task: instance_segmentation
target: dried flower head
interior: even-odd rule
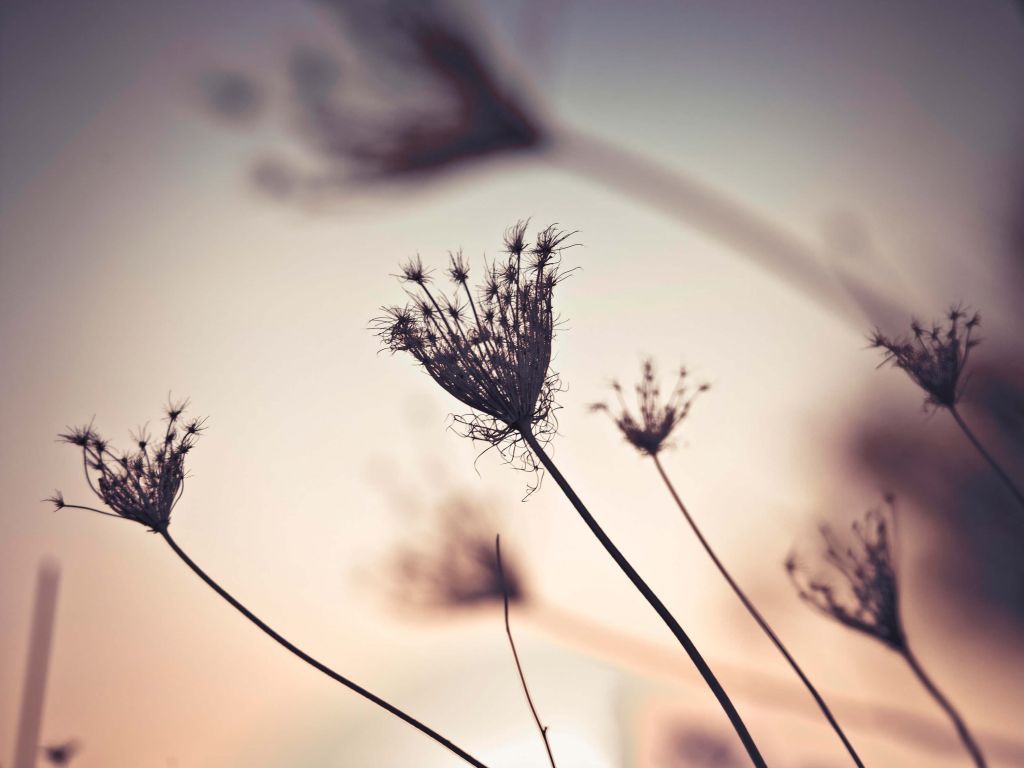
[[[170,402],[166,409],[166,426],[161,436],[153,439],[144,427],[133,435],[134,449],[117,454],[91,425],[69,429],[58,437],[61,441],[77,446],[82,450],[84,472],[90,488],[111,511],[66,502],[60,490],[47,500],[57,509],[78,508],[135,521],[155,532],[166,530],[170,522],[171,514],[182,494],[185,475],[184,460],[204,428],[205,419],[182,420],[188,401]]]
[[[927,395],[924,406],[953,408],[961,398],[967,379],[964,374],[971,349],[981,342],[971,335],[980,324],[980,313],[967,311],[962,305],[955,305],[948,310],[946,326],[936,321],[928,329],[915,320],[911,322],[911,334],[900,337],[888,337],[876,328],[871,338],[871,346],[884,351],[883,365],[889,363],[903,370]]]
[[[463,498],[454,498],[438,509],[436,529],[424,544],[420,542],[403,548],[397,555],[393,571],[400,602],[430,609],[464,609],[486,604],[500,605],[503,600],[502,571],[510,602],[517,603],[527,599],[524,574],[514,554],[505,549],[499,569],[493,538],[498,526],[491,516],[478,504]]]
[[[890,533],[890,523],[895,513],[895,499],[888,494],[885,498],[888,514],[880,507],[871,508],[860,521],[853,522],[850,536],[842,537],[826,524],[820,530],[825,546],[822,559],[825,567],[812,572],[792,554],[787,560],[785,567],[801,598],[807,603],[846,626],[874,637],[893,649],[899,650],[905,647],[906,641],[900,611],[895,559]]]
[[[468,437],[494,445],[510,462],[518,458],[523,468],[536,469],[531,452],[520,450],[525,430],[544,440],[556,429],[554,395],[559,389],[558,375],[550,369],[553,336],[557,321],[553,309],[553,291],[567,273],[560,271],[560,253],[571,234],[550,226],[538,233],[532,246],[526,243],[526,222],[519,222],[505,232],[505,257],[486,267],[483,282],[474,289],[469,286],[469,269],[460,252],[450,255],[448,275],[454,284],[454,293],[447,297],[432,287],[432,277],[417,256],[403,267],[401,278],[408,286],[410,304],[388,307],[372,324],[388,350],[410,353],[440,386],[473,411],[453,417]]]
[[[635,387],[638,414],[634,416],[625,402],[621,385],[616,381],[612,383],[619,405],[619,412],[616,416],[605,403],[591,405],[592,410],[608,413],[627,441],[645,455],[656,456],[662,449],[671,445],[668,440],[675,427],[686,418],[695,399],[710,388],[710,384],[702,383],[690,394],[685,367],[680,369],[676,384],[667,399],[662,403],[660,387],[657,382],[655,366],[651,359],[646,359],[642,364],[640,381]]]

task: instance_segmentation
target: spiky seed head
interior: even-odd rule
[[[536,469],[530,452],[522,450],[522,434],[526,429],[544,441],[554,432],[554,396],[560,387],[557,375],[551,368],[552,341],[557,323],[553,305],[554,289],[566,274],[560,270],[560,253],[570,235],[552,226],[539,232],[532,247],[525,246],[526,223],[521,221],[505,232],[505,257],[487,269],[482,285],[474,291],[468,286],[468,270],[460,254],[452,257],[449,273],[456,284],[456,294],[449,298],[431,287],[418,257],[403,267],[403,279],[415,285],[412,300],[404,306],[385,307],[372,324],[386,349],[409,353],[443,389],[473,410],[454,419],[469,437],[489,443],[511,460],[519,459],[523,468]],[[522,261],[533,258],[533,269]]]
[[[891,524],[895,514],[895,498],[890,494],[885,494],[885,509],[880,506],[870,509],[845,532],[837,533],[832,526],[824,524],[819,528],[824,548],[812,562],[799,559],[792,553],[785,562],[785,568],[801,599],[821,612],[845,626],[873,637],[894,650],[906,648],[906,638],[902,621]]]
[[[927,327],[914,318],[910,324],[910,335],[891,337],[876,329],[869,338],[871,347],[883,350],[883,365],[887,363],[904,371],[925,393],[925,408],[953,408],[961,398],[969,376],[966,371],[970,351],[981,342],[972,335],[981,323],[980,315],[957,303],[946,312],[946,325],[936,322]]]
[[[607,413],[629,443],[644,455],[655,456],[663,449],[671,446],[670,438],[674,430],[688,415],[695,399],[710,388],[709,384],[703,382],[691,391],[687,370],[681,366],[675,385],[667,398],[662,399],[654,362],[649,358],[642,362],[640,380],[635,387],[637,412],[633,413],[625,401],[621,384],[617,381],[612,382],[611,387],[615,393],[618,404],[617,412],[603,402],[591,405],[593,411]]]
[[[67,504],[61,491],[46,500],[58,509],[71,506],[120,517],[140,523],[157,533],[169,527],[172,512],[182,494],[185,475],[185,460],[205,426],[205,419],[192,419],[180,429],[176,428],[188,405],[187,399],[170,403],[165,410],[167,423],[162,439],[152,441],[143,427],[133,436],[134,452],[115,453],[106,441],[99,437],[91,426],[74,428],[59,436],[60,440],[79,447],[82,451],[86,478],[89,486],[109,511],[88,506]]]

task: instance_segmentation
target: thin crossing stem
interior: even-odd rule
[[[987,768],[987,762],[978,744],[975,740],[962,717],[925,671],[908,644],[899,651],[919,680],[932,697],[945,712],[953,723],[959,737],[965,748],[978,768]]]
[[[551,768],[557,768],[547,734],[548,728],[543,725],[531,695],[520,660],[511,630],[509,616],[509,602],[508,591],[502,566],[500,546],[500,536],[496,536],[495,545],[496,562],[502,586],[504,617],[504,622],[506,633],[523,690],[534,720],[543,740]]]
[[[290,652],[316,669],[420,731],[450,751],[475,768],[488,768],[485,764],[475,758],[443,736],[395,706],[333,670],[303,651],[279,634],[249,610],[202,570],[181,548],[165,528],[159,532],[174,552],[197,576],[226,601],[265,633]]]
[[[765,619],[730,574],[709,544],[681,499],[663,467],[657,454],[652,454],[653,461],[670,494],[684,517],[708,555],[741,602],[762,630],[789,664],[814,699],[822,713],[841,741],[858,768],[864,768],[864,764],[828,706],[824,699]]]
[[[744,746],[753,765],[762,768],[768,768],[746,726],[726,692],[693,642],[672,614],[607,535],[590,513],[530,430],[524,426],[520,431],[530,449],[559,486],[583,520],[607,552],[668,627],[684,649],[719,702]]]
[[[1024,493],[1014,482],[1009,475],[987,450],[964,420],[955,406],[950,406],[948,410],[962,431],[978,452],[985,460],[1011,493],[1019,504],[1024,508]]]

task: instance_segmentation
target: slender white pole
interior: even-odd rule
[[[38,756],[47,677],[57,601],[60,573],[58,565],[53,560],[42,560],[38,571],[30,637],[13,765],[17,768],[35,768]]]

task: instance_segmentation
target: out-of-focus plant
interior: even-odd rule
[[[527,223],[521,222],[505,231],[505,257],[487,267],[482,284],[474,291],[469,286],[469,268],[459,253],[451,256],[448,275],[455,286],[454,296],[446,296],[432,287],[432,277],[417,257],[403,267],[401,278],[409,288],[410,302],[403,306],[387,306],[373,324],[385,348],[411,355],[443,389],[472,410],[454,418],[467,436],[499,451],[508,461],[534,473],[542,469],[554,479],[599,542],[676,637],[723,708],[754,765],[765,766],[759,750],[727,693],[682,626],[610,539],[580,499],[544,449],[555,431],[555,394],[559,389],[559,377],[551,367],[552,345],[556,323],[553,301],[554,289],[567,275],[561,269],[561,253],[569,236],[552,225],[539,232],[532,246],[526,240]]]
[[[849,628],[875,639],[901,656],[930,695],[951,720],[965,748],[977,766],[984,768],[987,764],[980,747],[961,715],[926,672],[911,647],[902,618],[892,528],[895,517],[895,501],[891,495],[886,497],[886,510],[876,506],[854,523],[849,532],[840,533],[825,523],[820,529],[824,547],[820,557],[811,564],[792,555],[786,560],[786,569],[801,599],[826,616]]]
[[[691,529],[719,572],[751,616],[790,666],[807,690],[857,766],[863,768],[863,762],[822,696],[776,633],[726,568],[705,537],[668,476],[660,459],[661,452],[670,445],[671,435],[687,416],[696,397],[708,390],[710,385],[701,384],[691,393],[686,368],[681,368],[676,383],[668,397],[663,400],[653,361],[649,359],[642,363],[640,381],[635,387],[637,410],[635,414],[625,402],[622,385],[615,381],[613,386],[618,402],[618,411],[603,403],[595,404],[591,409],[608,414],[624,437],[641,455],[651,458],[663,483]]]
[[[981,341],[973,335],[981,322],[980,313],[967,311],[959,304],[948,310],[946,325],[936,322],[927,328],[915,320],[911,322],[910,336],[890,337],[876,329],[871,339],[872,346],[884,352],[883,364],[888,363],[906,373],[926,394],[925,409],[944,409],[950,414],[962,432],[999,478],[1020,506],[1024,509],[1024,493],[968,426],[957,407],[963,395],[969,376],[967,366],[971,351]]]
[[[203,419],[183,420],[187,401],[171,402],[166,411],[166,426],[162,434],[154,438],[143,428],[133,435],[134,448],[130,451],[118,452],[90,425],[71,429],[60,435],[60,440],[81,449],[84,474],[88,485],[106,508],[67,503],[59,491],[48,500],[58,509],[75,508],[139,523],[161,536],[179,558],[204,582],[245,617],[287,650],[311,666],[420,731],[476,768],[487,768],[484,764],[423,723],[307,654],[275,631],[225,590],[192,560],[171,536],[169,529],[172,513],[182,496],[186,477],[185,459],[206,427]]]
[[[251,175],[258,188],[283,201],[317,208],[375,183],[413,183],[436,179],[492,158],[536,158],[704,232],[792,285],[830,314],[859,325],[868,306],[874,322],[895,318],[891,296],[852,263],[837,269],[820,247],[775,224],[741,202],[688,175],[561,120],[526,75],[515,54],[501,45],[479,10],[469,0],[317,0],[337,24],[343,46],[338,54],[297,48],[288,67],[289,91],[287,101],[293,156],[267,155],[254,166]],[[234,72],[215,72],[206,88],[208,109],[237,125],[241,93],[264,93],[259,84],[243,89]],[[297,66],[297,59],[319,61],[315,66]]]
[[[56,766],[63,766],[70,765],[73,759],[81,750],[81,744],[76,740],[73,739],[65,742],[49,745],[45,745],[40,748],[47,763]]]

